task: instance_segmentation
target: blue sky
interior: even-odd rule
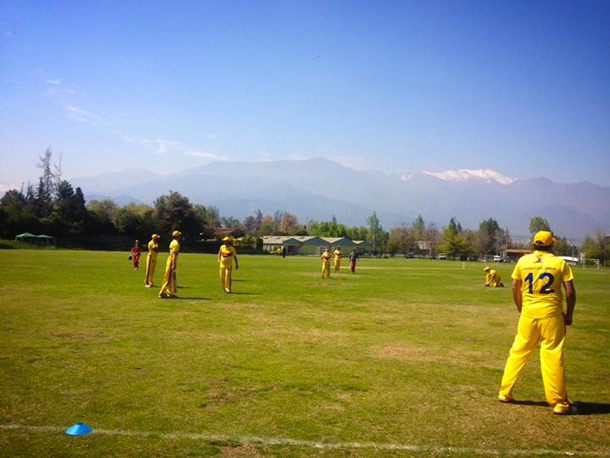
[[[491,168],[511,177],[545,176],[559,182],[591,181],[610,186],[610,3],[603,1],[292,1],[52,1],[0,0],[0,187],[38,178],[37,157],[50,145],[56,157],[62,154],[64,175],[69,178],[138,167],[167,174],[216,160],[245,161],[325,157],[359,169],[373,169],[391,173],[462,168]]]

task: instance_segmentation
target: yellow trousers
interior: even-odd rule
[[[147,257],[146,266],[145,285],[148,286],[153,286],[154,282],[153,281],[154,272],[156,267],[157,259],[155,255],[154,257],[149,254]]]
[[[220,276],[221,286],[225,292],[231,292],[231,278],[232,266],[227,267],[221,266],[220,267]]]
[[[322,278],[330,278],[330,264],[326,263],[323,263],[322,266]]]
[[[340,263],[341,265],[340,261],[335,261],[334,264],[334,271],[335,273],[339,273],[340,267]]]
[[[566,334],[566,330],[563,316],[557,315],[538,319],[526,316],[522,314],[519,320],[517,333],[508,358],[501,384],[500,393],[511,400],[514,386],[529,359],[535,350],[539,342],[541,343],[540,355],[542,375],[546,400],[549,405],[561,410],[569,410],[569,405],[566,390],[564,365],[563,364],[563,350]]]
[[[171,257],[166,261],[166,266],[164,278],[164,282],[161,288],[159,295],[162,296],[175,296],[177,287],[176,274],[175,265],[173,270],[172,268],[171,261]]]

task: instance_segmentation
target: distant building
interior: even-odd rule
[[[315,236],[297,236],[296,238],[301,244],[297,254],[308,255],[320,255],[324,248],[328,243],[322,238]]]
[[[527,254],[533,253],[532,252],[532,250],[524,249],[512,249],[510,248],[505,250],[503,258],[512,261],[510,262],[515,262],[521,257]]]
[[[356,250],[358,254],[363,254],[369,252],[371,248],[371,246],[367,241],[361,240],[354,240],[353,243]]]
[[[286,248],[286,254],[297,254],[301,245],[300,241],[293,237],[283,236],[262,236],[263,242],[263,251],[272,253],[276,253],[284,247]]]
[[[282,247],[286,248],[288,254],[315,255],[320,255],[324,250],[328,246],[336,247],[340,246],[346,252],[356,249],[359,254],[363,254],[369,250],[370,246],[366,241],[353,241],[344,237],[328,237],[306,236],[263,236],[262,238],[264,251],[272,253],[278,252]]]

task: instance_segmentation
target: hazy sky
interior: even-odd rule
[[[610,186],[610,2],[587,0],[563,1],[408,1],[311,1],[307,0],[221,1],[102,1],[0,0],[0,186],[38,179],[37,158],[50,145],[56,157],[62,152],[64,175],[68,178],[138,167],[167,174],[218,159],[236,161],[268,160],[322,156],[359,169],[374,169],[392,173],[461,168],[491,168],[511,177],[545,176],[559,182],[591,181]]]

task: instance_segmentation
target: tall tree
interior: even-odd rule
[[[179,230],[187,237],[198,239],[200,235],[202,227],[198,219],[194,209],[188,198],[179,193],[171,190],[168,195],[163,195],[157,198],[154,203],[155,208],[154,213],[155,218],[159,221],[160,229],[166,234],[170,233],[174,230]]]
[[[244,225],[245,229],[248,234],[258,234],[261,226],[262,222],[263,215],[260,209],[255,212],[254,216],[250,216],[246,217],[244,221]]]
[[[56,199],[54,203],[54,212],[58,215],[59,219],[66,221],[71,220],[73,215],[72,202],[73,202],[74,190],[71,184],[68,181],[64,180],[57,185]]]
[[[26,204],[26,198],[21,191],[15,189],[11,189],[4,194],[0,200],[0,205],[10,214],[18,214],[22,211]]]
[[[530,219],[529,228],[530,234],[533,235],[542,230],[547,231],[552,231],[549,222],[544,218],[539,216],[535,216]]]
[[[401,225],[394,228],[389,232],[388,241],[388,251],[393,255],[397,253],[402,253],[406,254],[411,249],[412,243],[411,230],[405,225]]]
[[[71,200],[72,212],[72,216],[75,222],[77,222],[83,225],[83,229],[87,224],[89,217],[88,211],[86,207],[86,202],[81,187],[76,187],[74,194]]]
[[[270,215],[266,215],[262,217],[261,223],[258,230],[258,235],[262,236],[271,235],[273,232],[273,217]]]
[[[610,259],[610,236],[605,234],[599,229],[598,229],[593,237],[589,236],[585,237],[581,248],[584,258],[590,258],[599,259],[603,266]]]
[[[91,230],[95,233],[107,233],[109,234],[116,233],[116,228],[114,225],[113,220],[118,210],[117,206],[111,199],[106,199],[102,200],[92,200],[87,203],[87,207],[91,220]]]
[[[491,218],[480,223],[477,235],[477,243],[479,252],[483,255],[492,254],[498,254],[498,234],[500,230],[500,226],[496,220]]]
[[[237,219],[233,217],[221,217],[220,219],[222,226],[222,227],[227,228],[233,229],[238,228],[241,226],[241,222]]]
[[[451,218],[450,222],[443,230],[440,243],[438,249],[446,253],[451,258],[459,258],[464,255],[467,255],[470,251],[470,247],[468,241],[464,235],[461,225],[455,218]]]
[[[52,170],[52,152],[49,146],[39,158],[39,162],[36,166],[41,169],[41,173],[40,180],[44,188],[44,192],[51,197],[56,189],[55,183],[56,177]]]
[[[568,238],[556,236],[555,235],[556,241],[553,246],[553,251],[555,255],[562,256],[578,256],[578,250],[577,246],[566,239]]]
[[[506,229],[499,229],[496,233],[496,252],[501,253],[512,246],[512,240],[509,229],[505,228]]]
[[[437,227],[434,223],[429,223],[424,233],[424,240],[429,244],[431,252],[436,252],[440,239],[440,233]]]
[[[200,238],[207,239],[214,237],[215,231],[221,224],[221,220],[218,208],[214,206],[210,206],[206,207],[197,203],[193,208],[198,224],[201,228],[200,233]]]
[[[36,213],[38,217],[46,218],[51,215],[53,207],[53,195],[57,188],[56,177],[52,170],[52,152],[50,146],[39,158],[39,162],[36,166],[41,170],[41,174],[36,192],[35,200],[37,209]]]
[[[418,216],[411,226],[412,234],[415,240],[418,241],[424,240],[424,235],[426,227],[425,221],[421,215],[418,215]]]
[[[278,231],[287,234],[294,234],[299,228],[298,219],[296,215],[286,212],[284,212],[278,226]]]
[[[375,211],[373,214],[367,218],[368,232],[369,240],[372,246],[373,252],[377,252],[378,247],[383,243],[383,230]]]
[[[165,232],[157,230],[159,227],[154,216],[156,209],[147,205],[138,205],[131,203],[116,210],[114,217],[114,223],[119,233],[143,240],[147,240],[153,232]],[[170,228],[166,233],[171,231]]]

